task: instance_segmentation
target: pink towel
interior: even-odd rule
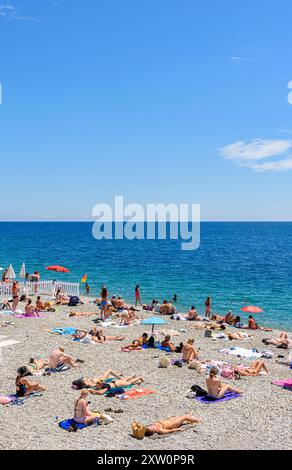
[[[271,383],[273,384],[280,387],[284,387],[288,386],[291,387],[292,385],[292,378],[284,380],[280,381],[278,381]]]

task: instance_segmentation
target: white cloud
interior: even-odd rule
[[[256,171],[266,172],[271,171],[286,171],[292,169],[292,157],[288,155],[283,156],[292,148],[292,140],[272,140],[256,139],[250,142],[239,141],[221,148],[219,152],[224,159],[230,160],[239,165],[250,168]],[[268,161],[263,162],[261,161],[268,159]],[[277,158],[282,155],[282,158]]]
[[[37,18],[22,15],[20,11],[13,5],[10,3],[2,3],[4,4],[0,4],[0,19],[1,17],[7,20],[31,21],[34,22],[41,22],[41,20]]]

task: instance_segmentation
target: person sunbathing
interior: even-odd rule
[[[105,381],[101,380],[97,382],[93,390],[90,391],[91,394],[98,395],[103,395],[109,392],[110,390],[120,388],[128,387],[132,385],[140,385],[144,382],[144,378],[141,376],[138,377],[134,375],[116,380],[110,381],[105,380]]]
[[[10,303],[7,299],[3,299],[3,300],[0,306],[0,310],[11,310],[12,307]]]
[[[61,289],[58,289],[55,296],[55,301],[56,305],[68,305],[69,301],[69,300],[68,296],[67,296],[61,292]]]
[[[201,422],[201,419],[195,417],[191,414],[181,416],[171,417],[167,419],[156,422],[147,426],[143,426],[137,423],[138,422],[133,422],[132,427],[132,433],[134,437],[141,439],[144,437],[149,437],[155,435],[153,434],[166,435],[181,432],[184,430],[181,427],[185,424],[197,424]]]
[[[194,360],[194,359],[198,359],[198,353],[194,346],[194,339],[189,339],[187,343],[185,344],[184,345],[182,349],[182,358],[183,362],[188,363],[188,364]]]
[[[42,303],[40,295],[39,297],[38,295],[36,303],[36,307],[38,311],[48,311],[52,312],[55,311],[52,307],[51,303],[49,302]]]
[[[262,371],[268,374],[269,372],[267,367],[263,360],[258,360],[254,362],[253,362],[250,367],[240,367],[236,366],[234,367],[234,371],[238,374],[242,376],[258,376]]]
[[[227,314],[223,320],[223,321],[229,325],[234,325],[235,317],[234,317],[232,312],[230,309]]]
[[[292,347],[292,340],[289,339],[288,334],[289,333],[284,332],[280,334],[280,336],[275,338],[265,339],[262,340],[264,344],[269,345],[274,345],[278,347],[279,348],[287,349],[291,347]]]
[[[226,332],[226,334],[229,340],[240,340],[253,337],[253,335],[252,333],[248,333],[236,332],[237,333]]]
[[[37,359],[31,358],[27,367],[32,374],[39,372],[42,369],[50,365],[48,360],[41,359]]]
[[[144,378],[141,376],[137,377],[136,375],[129,376],[124,378],[121,374],[119,374],[114,371],[109,369],[103,374],[99,377],[95,378],[82,378],[72,383],[73,388],[80,389],[92,389],[93,393],[98,395],[102,395],[112,389],[117,388],[121,388],[126,387],[130,385],[139,385],[144,382]]]
[[[209,396],[213,398],[218,399],[223,398],[227,392],[231,392],[239,394],[243,394],[243,391],[240,390],[230,385],[225,384],[220,382],[217,377],[218,371],[217,367],[212,367],[210,371],[210,376],[206,379],[206,383]]]
[[[74,421],[79,424],[84,424],[88,425],[93,423],[97,418],[97,416],[92,413],[89,408],[88,405],[87,399],[88,395],[88,390],[84,389],[82,389],[79,398],[75,400],[74,407]]]
[[[19,397],[26,397],[35,392],[43,392],[48,391],[46,390],[48,389],[41,385],[37,382],[30,382],[27,378],[27,377],[32,375],[32,374],[26,366],[21,366],[17,371],[17,376],[15,381],[16,391],[16,395]]]
[[[140,338],[136,339],[128,346],[122,348],[122,350],[138,350],[142,349],[143,346],[147,344],[148,338],[148,334],[146,333],[144,333]]]
[[[79,312],[71,311],[69,315],[69,317],[88,317],[95,316],[98,314],[95,312]]]
[[[64,353],[64,349],[63,348],[59,348],[52,351],[52,352],[49,359],[49,365],[51,369],[59,369],[65,366],[67,366],[71,368],[75,368],[80,366],[79,365],[75,359],[71,356],[68,355]]]
[[[103,343],[107,341],[122,341],[126,338],[125,337],[119,336],[105,336],[102,328],[94,327],[93,329],[88,332],[80,330],[77,331],[77,334],[73,335],[73,337],[79,339],[83,339],[87,336],[89,336],[91,341],[93,341],[97,343]]]
[[[196,310],[195,306],[192,306],[191,308],[185,317],[187,321],[202,321],[202,319],[198,314]]]
[[[33,300],[29,299],[25,307],[24,311],[26,316],[35,317],[39,317],[39,312],[37,308],[32,305],[32,301]]]
[[[165,315],[171,315],[175,313],[175,309],[171,303],[172,302],[167,302],[167,300],[164,300],[164,301],[160,308],[160,314]]]
[[[176,348],[174,344],[171,340],[171,336],[170,335],[166,335],[164,340],[161,343],[161,347],[166,348],[164,349],[168,349],[172,352],[175,352],[176,350]]]
[[[246,329],[257,330],[257,329],[260,330],[268,332],[273,331],[271,328],[261,327],[258,325],[252,315],[250,315],[248,320],[248,324],[246,328]]]

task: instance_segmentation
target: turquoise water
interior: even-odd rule
[[[40,270],[43,278],[61,279],[70,282],[79,282],[82,276],[87,273],[92,295],[97,295],[102,284],[107,285],[111,294],[122,294],[128,301],[133,301],[135,284],[140,284],[143,303],[150,302],[154,297],[163,300],[172,298],[173,294],[177,294],[179,299],[178,306],[182,311],[194,304],[200,312],[204,311],[204,300],[209,294],[213,300],[213,310],[224,314],[230,307],[236,314],[247,303],[260,306],[266,312],[256,317],[260,324],[292,330],[292,223],[201,223],[201,245],[198,250],[191,252],[184,252],[180,250],[181,241],[137,241],[115,240],[97,241],[92,237],[92,223],[2,223],[0,225],[0,266],[5,267],[11,262],[18,273],[22,262],[26,262],[27,271]],[[60,264],[71,270],[70,274],[54,274],[44,271],[45,265]]]

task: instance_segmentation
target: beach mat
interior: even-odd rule
[[[2,396],[0,398],[0,404],[7,405],[5,404],[15,405],[20,406],[18,405],[23,405],[26,401],[27,400],[34,397],[39,397],[43,395],[41,392],[35,392],[26,397],[19,397],[18,395],[12,394],[14,395]]]
[[[62,336],[69,335],[75,335],[77,331],[76,328],[66,327],[62,328],[52,328],[51,332],[54,334],[57,334]]]
[[[129,391],[128,391],[124,394],[118,396],[119,399],[125,400],[136,399],[145,396],[147,396],[155,394],[155,392],[151,390],[147,389],[134,389]]]
[[[39,319],[39,318],[43,319],[45,318],[49,318],[49,315],[45,315],[40,313],[37,315],[30,315],[22,314],[18,314],[12,315],[16,318],[28,318]]]
[[[205,404],[214,403],[218,403],[228,401],[241,397],[241,395],[233,392],[227,392],[223,398],[217,399],[214,398],[207,395],[208,396],[200,397],[196,397],[196,400],[200,402]]]
[[[76,429],[76,431],[78,430],[82,430],[88,427],[98,426],[101,424],[99,419],[97,417],[95,422],[90,425],[84,424],[75,423],[77,422],[73,419],[71,419],[65,420],[59,423],[59,427],[64,430],[68,432],[70,432],[70,429],[73,425]]]

